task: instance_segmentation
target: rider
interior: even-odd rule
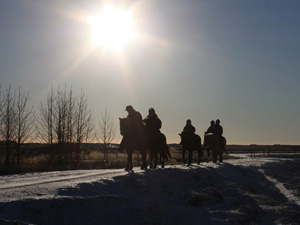
[[[213,120],[210,122],[210,126],[205,133],[206,134],[210,133],[214,133],[214,129],[215,123]]]
[[[132,131],[133,132],[132,135],[135,136],[140,136],[138,135],[142,132],[141,131],[143,124],[143,122],[141,114],[137,111],[130,105],[129,104],[126,108],[127,113],[128,111],[128,116],[126,117],[129,122],[130,122]]]
[[[194,150],[192,146],[194,142],[196,136],[195,133],[196,130],[192,123],[190,119],[188,119],[184,128],[180,135],[181,136],[181,140],[180,145],[182,145],[182,153],[183,161],[184,165],[186,163],[185,156],[185,151],[188,150],[189,150],[188,166],[189,165],[192,163],[192,150]]]
[[[195,128],[192,124],[191,120],[189,118],[186,122],[186,124],[184,128],[183,129],[183,130],[180,135],[181,137],[181,138],[192,137],[195,133],[196,129]],[[181,146],[182,142],[182,140],[180,143]]]
[[[130,105],[129,104],[126,108],[126,110],[128,113],[127,119],[131,121],[133,124],[137,124],[141,122],[142,122],[142,118],[141,114],[137,111]]]
[[[220,136],[218,137],[222,136],[223,132],[223,128],[220,124],[220,120],[218,118],[216,121],[215,127],[214,125],[213,133],[218,136]]]
[[[154,133],[159,133],[160,131],[160,127],[161,129],[162,124],[161,120],[160,120],[155,112],[156,111],[152,108],[151,107],[148,111],[149,113],[148,115],[144,120],[145,123],[147,128],[148,128]]]
[[[223,148],[225,148],[222,137],[223,133],[223,128],[220,124],[220,120],[218,118],[216,121],[216,125],[215,123],[213,134],[217,136],[219,138],[221,145],[222,143]]]
[[[150,108],[148,111],[149,113],[147,117],[143,120],[146,126],[148,134],[150,134],[151,138],[158,141],[160,137],[160,129],[162,125],[162,123],[160,119],[158,117],[153,108]]]
[[[194,126],[193,126],[191,121],[189,118],[186,122],[186,124],[184,128],[183,129],[183,133],[184,131],[194,134],[196,130]]]

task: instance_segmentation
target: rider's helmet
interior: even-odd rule
[[[213,119],[210,123],[212,125],[216,124],[215,123]]]
[[[218,118],[216,121],[216,124],[220,124],[220,120]]]
[[[186,122],[187,124],[191,124],[191,120],[189,118]]]

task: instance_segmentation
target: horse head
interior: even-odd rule
[[[128,120],[125,118],[119,118],[120,124],[120,134],[123,136],[127,134],[128,132]]]

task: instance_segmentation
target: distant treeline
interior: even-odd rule
[[[258,152],[268,151],[274,153],[276,152],[281,153],[294,153],[292,152],[300,153],[300,146],[298,145],[229,145],[226,147],[230,152],[235,153],[246,153],[255,151]]]
[[[81,91],[79,95],[75,94],[71,88],[51,88],[47,94],[45,100],[41,102],[36,108],[32,102],[31,104],[29,92],[22,91],[21,87],[17,90],[13,90],[10,85],[5,90],[0,86],[0,161],[7,171],[13,166],[20,164],[24,150],[27,146],[26,143],[33,142],[37,142],[47,144],[49,150],[48,159],[49,163],[59,160],[79,160],[82,155],[81,144],[97,139],[104,144],[106,150],[108,151],[111,143],[115,137],[115,125],[107,110],[101,114],[100,121],[95,121],[93,117],[93,112],[88,102],[87,96]],[[96,130],[95,124],[99,123],[99,129]]]

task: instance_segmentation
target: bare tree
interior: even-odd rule
[[[12,92],[11,85],[9,85],[9,88],[5,90],[2,100],[2,106],[0,110],[0,116],[1,120],[0,127],[1,125],[0,132],[1,138],[5,143],[5,163],[7,167],[8,169],[11,163],[11,154],[13,149],[12,146],[15,142],[16,134],[16,113],[15,109],[16,101],[16,92]]]
[[[81,90],[81,94],[77,100],[76,122],[76,137],[77,143],[82,143],[84,140],[87,141],[91,138],[91,134],[94,128],[93,119],[93,115],[92,111],[89,107],[87,98]]]
[[[78,158],[79,145],[75,145],[76,141],[75,135],[76,131],[75,132],[76,124],[76,99],[73,93],[72,88],[68,91],[65,85],[64,91],[60,91],[59,88],[56,95],[55,106],[55,118],[54,122],[55,126],[54,126],[57,139],[58,146],[61,156],[64,156],[65,159],[73,159],[73,154],[75,151],[75,157]]]
[[[50,161],[54,160],[54,151],[53,147],[54,141],[54,109],[55,93],[53,88],[53,86],[47,95],[46,99],[46,103],[44,105],[41,101],[40,110],[40,116],[38,130],[40,141],[47,143],[48,143],[50,151],[49,154],[49,159]]]
[[[62,143],[62,144],[66,142],[67,121],[67,112],[68,106],[67,99],[66,86],[64,91],[62,91],[59,89],[58,88],[55,100],[55,106],[54,110],[55,116],[54,125],[54,129],[58,143]]]
[[[92,112],[89,106],[87,98],[82,91],[79,97],[74,95],[72,88],[68,91],[66,86],[64,90],[57,89],[57,91],[51,90],[47,96],[46,104],[41,103],[40,114],[40,136],[42,140],[46,141],[53,147],[54,146],[58,151],[60,159],[63,156],[69,159],[69,155],[72,159],[75,150],[75,158],[79,159],[80,145],[85,141],[89,141],[92,137],[92,133],[94,126]],[[52,154],[52,160],[55,155]]]
[[[75,125],[76,101],[75,97],[73,95],[72,86],[71,88],[68,95],[68,103],[67,114],[67,118],[66,141],[69,143],[73,143],[74,141],[75,133],[74,129]]]
[[[108,153],[109,153],[111,149],[111,145],[113,141],[114,141],[116,137],[115,133],[116,129],[116,126],[111,116],[109,111],[106,108],[105,111],[101,113],[101,118],[99,124],[99,130],[98,135],[100,139],[100,143],[101,141],[103,144],[103,148],[104,160],[108,160]]]
[[[20,158],[22,145],[28,140],[31,138],[34,130],[34,122],[33,105],[29,106],[29,99],[30,101],[29,93],[22,92],[20,86],[19,89],[18,95],[16,99],[16,125],[17,135],[16,133],[17,144],[16,148],[17,164],[21,163],[20,162]]]

